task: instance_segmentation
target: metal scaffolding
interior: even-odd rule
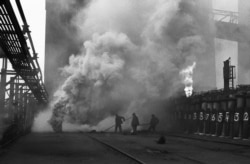
[[[16,73],[16,75],[21,77],[34,95],[35,99],[40,103],[48,103],[48,95],[45,89],[44,83],[43,83],[41,70],[39,64],[37,60],[37,54],[35,50],[28,26],[20,4],[19,0],[16,0],[17,5],[24,24],[23,31],[20,27],[17,19],[9,0],[2,0],[0,6],[0,46],[2,49],[6,58],[10,61],[14,70]],[[33,54],[30,53],[29,48],[27,44],[27,40],[31,46]]]
[[[15,1],[18,9],[18,13],[14,12],[12,5],[9,0],[1,0],[0,3],[0,65],[1,69],[0,76],[0,145],[26,132],[28,132],[31,128],[35,113],[44,105],[48,104],[48,95],[43,82],[42,73],[37,59],[38,59],[30,33],[28,25],[19,0]],[[16,15],[19,13],[23,24],[23,28],[21,28]],[[30,51],[29,45],[31,49]]]

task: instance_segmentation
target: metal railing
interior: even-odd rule
[[[19,24],[11,4],[9,0],[1,0],[0,5],[0,47],[3,49],[4,53],[12,65],[13,68],[17,74],[24,80],[26,84],[34,95],[35,99],[40,103],[48,103],[48,95],[43,82],[41,70],[37,58],[37,54],[35,50],[28,26],[19,0],[16,0],[17,6],[24,24],[24,29],[22,30]],[[33,54],[31,55],[30,50],[29,52],[28,42],[32,49]],[[28,34],[28,37],[24,36]]]
[[[222,10],[214,9],[212,15],[213,13],[213,17],[215,21],[224,22],[236,24],[238,24],[239,13],[237,12],[230,11],[226,11]]]

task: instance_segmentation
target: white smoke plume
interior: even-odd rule
[[[162,100],[174,94],[182,88],[182,83],[179,73],[190,62],[199,61],[201,56],[205,54],[206,45],[205,32],[201,30],[201,23],[203,27],[203,21],[197,16],[199,11],[195,11],[196,7],[195,3],[178,0],[93,0],[72,19],[72,23],[77,27],[79,38],[75,38],[84,42],[81,52],[78,54],[70,56],[69,60],[69,64],[61,69],[62,75],[65,79],[54,95],[54,100],[52,104],[53,118],[62,119],[66,124],[73,129],[99,129],[110,126],[110,118],[117,113],[129,117],[134,112],[139,113],[141,118],[145,115],[150,115],[155,111],[144,105],[151,100]],[[72,128],[75,124],[79,128]]]

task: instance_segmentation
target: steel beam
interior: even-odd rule
[[[47,92],[43,83],[41,70],[39,64],[37,60],[37,56],[30,33],[20,2],[17,0],[16,1],[21,17],[24,23],[24,30],[21,29],[9,0],[2,0],[0,8],[0,46],[9,60],[17,74],[24,80],[26,84],[34,95],[36,99],[39,103],[48,103],[48,96]],[[31,47],[33,52],[33,55],[30,54],[28,45],[26,41],[27,38],[24,35],[24,33],[27,33]]]

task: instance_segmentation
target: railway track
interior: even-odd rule
[[[209,138],[202,136],[203,137],[199,136],[195,136],[181,135],[169,134],[166,136],[174,137],[183,138],[185,139],[196,140],[208,142],[220,143],[222,144],[233,145],[237,146],[250,147],[250,142],[248,141],[239,140],[235,140],[231,139],[232,140],[225,138],[221,138],[223,139],[216,137],[218,138],[211,138],[211,135],[210,138]]]
[[[130,163],[142,164],[146,164],[146,163],[135,157],[130,154],[129,154],[114,146],[103,141],[102,141],[95,137],[90,135],[87,136],[89,137],[95,141],[98,142],[103,145],[110,149],[116,153],[119,153],[123,158],[125,157],[129,162],[130,160]],[[175,154],[173,155],[183,159],[187,162],[190,163],[190,162],[196,164],[204,164],[204,162],[194,159],[191,158],[183,155],[177,154]],[[154,157],[157,158],[157,156]]]
[[[126,152],[125,152],[118,148],[114,146],[100,140],[95,137],[94,137],[90,135],[88,135],[88,137],[97,142],[103,145],[114,152],[119,154],[121,158],[124,158],[128,160],[130,162],[128,163],[142,164],[146,164],[146,163]]]

